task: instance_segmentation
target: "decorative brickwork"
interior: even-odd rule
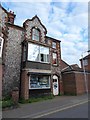
[[[27,20],[24,24],[26,31],[26,38],[32,40],[31,35],[32,37],[31,31],[32,33],[32,28],[35,27],[36,27],[40,30],[41,34],[41,42],[45,43],[45,37],[46,29],[42,26],[44,25],[40,24],[40,21],[38,17],[36,16],[31,20]]]

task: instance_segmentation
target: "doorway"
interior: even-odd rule
[[[58,95],[59,93],[59,89],[58,86],[59,88],[58,82],[58,78],[55,74],[53,77],[53,95]]]

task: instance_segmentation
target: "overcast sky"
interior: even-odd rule
[[[26,0],[28,2],[20,2],[20,0],[17,1],[19,2],[7,2],[1,3],[5,9],[14,11],[16,15],[15,24],[22,26],[24,21],[27,19],[31,19],[33,16],[37,15],[40,19],[42,23],[47,29],[47,36],[53,37],[60,40],[61,42],[61,58],[69,64],[80,64],[79,60],[81,57],[82,52],[84,52],[88,50],[88,1],[80,2],[74,1],[76,2],[69,2],[72,0],[70,0],[67,2],[60,2],[62,1],[57,2],[53,2],[50,0],[46,2],[33,2],[29,1],[29,2]]]

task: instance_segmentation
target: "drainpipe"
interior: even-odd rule
[[[87,51],[86,50],[83,54],[82,52],[82,65],[84,73],[84,77],[85,85],[86,92],[88,95],[88,91],[87,80],[85,68],[83,56],[84,53],[89,52],[90,52],[90,50]]]

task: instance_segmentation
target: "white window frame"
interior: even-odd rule
[[[53,65],[57,65],[58,64],[57,53],[53,52],[52,55],[53,59],[52,57],[52,61],[54,58],[53,56],[55,53],[56,57],[56,63],[54,64],[53,62]]]
[[[56,49],[56,42],[53,41],[52,44],[52,48]]]
[[[0,57],[2,57],[2,52],[4,39],[1,37],[0,38],[1,43],[0,50]]]
[[[49,77],[49,87],[37,88],[31,88],[30,83],[31,78],[30,80],[31,76],[30,74],[29,79],[29,90],[32,89],[50,89],[51,87],[50,76]]]
[[[37,61],[33,61],[34,62],[46,63],[50,63],[50,49],[47,47],[35,44],[32,43],[28,43],[28,55],[27,59],[28,61],[32,61],[32,60],[29,59],[29,44],[31,44],[39,46],[39,60]],[[40,48],[40,47],[44,47],[49,49],[49,54],[44,54],[46,55],[45,58],[46,61],[41,61]],[[47,56],[47,55],[49,55],[49,61]]]
[[[37,28],[33,28],[32,31],[32,40],[34,40],[39,41],[40,39],[40,32]],[[34,30],[36,31],[33,31]],[[37,33],[38,33],[38,34],[37,35]],[[38,39],[37,40],[37,38],[38,38]]]

